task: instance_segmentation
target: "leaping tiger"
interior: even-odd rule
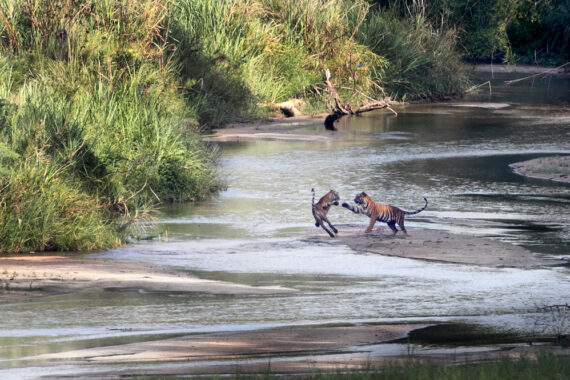
[[[340,196],[335,190],[331,190],[326,194],[315,204],[315,192],[313,187],[312,191],[313,195],[312,202],[312,212],[316,222],[315,225],[318,228],[320,225],[331,237],[335,237],[338,231],[330,222],[327,217],[328,209],[333,205],[339,205]],[[325,225],[326,221],[334,233],[334,235]]]
[[[398,231],[395,225],[398,224],[403,233],[407,234],[404,224],[404,216],[409,215],[416,214],[426,209],[428,204],[427,200],[424,196],[425,206],[415,211],[408,211],[402,210],[397,207],[389,205],[380,205],[373,202],[369,196],[363,191],[354,198],[355,206],[352,206],[346,203],[342,203],[342,207],[346,208],[357,214],[361,213],[370,217],[370,223],[365,232],[371,232],[376,221],[385,222],[391,228],[394,236]]]

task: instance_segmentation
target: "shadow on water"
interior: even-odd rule
[[[415,330],[409,333],[408,337],[393,341],[393,343],[402,343],[428,345],[447,346],[449,347],[493,345],[524,343],[529,343],[529,337],[507,332],[501,332],[484,326],[460,323],[444,323]],[[539,340],[546,341],[544,338]]]

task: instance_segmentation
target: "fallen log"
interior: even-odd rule
[[[387,108],[397,115],[397,113],[392,109],[389,106],[385,101],[379,101],[368,96],[355,89],[353,91],[357,92],[371,101],[363,105],[362,105],[355,111],[349,103],[343,101],[338,94],[334,86],[330,80],[331,77],[330,70],[326,68],[324,76],[324,81],[328,92],[334,101],[334,108],[331,103],[329,103],[332,112],[326,117],[324,123],[326,129],[335,130],[334,123],[343,116],[357,115],[374,110]]]

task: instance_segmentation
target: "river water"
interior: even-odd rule
[[[197,295],[169,296],[131,292],[92,292],[0,304],[0,358],[4,363],[30,355],[131,342],[171,335],[210,331],[244,330],[275,326],[355,322],[457,322],[527,334],[536,333],[538,316],[535,307],[570,302],[570,268],[562,266],[525,269],[485,267],[425,262],[354,251],[347,247],[300,240],[304,235],[325,232],[315,229],[310,209],[312,187],[319,197],[330,189],[338,190],[343,200],[351,202],[355,194],[364,190],[375,200],[413,210],[422,206],[424,195],[430,201],[427,211],[405,220],[410,233],[419,227],[478,235],[522,245],[540,255],[570,257],[570,185],[514,175],[507,164],[542,156],[570,153],[570,82],[568,78],[528,81],[505,87],[505,76],[495,74],[491,94],[487,89],[452,103],[409,105],[400,109],[397,117],[388,112],[375,112],[340,121],[336,131],[326,131],[320,123],[308,124],[306,131],[340,136],[327,142],[284,142],[270,141],[221,143],[220,171],[229,188],[214,198],[198,204],[164,206],[156,226],[167,231],[167,239],[137,242],[121,248],[88,255],[92,258],[153,263],[205,278],[255,285],[278,285],[302,290],[292,295],[236,297]],[[368,221],[337,206],[328,213],[333,223],[367,225]]]

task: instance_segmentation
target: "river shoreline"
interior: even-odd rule
[[[168,271],[158,267],[150,265],[102,260],[85,259],[51,255],[38,255],[34,256],[0,257],[0,302],[23,300],[33,298],[75,293],[95,289],[100,289],[108,291],[142,291],[155,293],[182,294],[203,294],[240,296],[291,293],[297,290],[279,287],[256,287],[227,282],[202,279],[177,272]]]
[[[524,176],[533,178],[550,180],[558,182],[570,183],[570,156],[552,156],[550,157],[543,157],[515,163],[509,165],[514,173]]]
[[[110,291],[141,291],[155,293],[228,295],[237,296],[291,294],[299,290],[275,286],[251,286],[230,282],[208,280],[146,264],[53,255],[22,256],[0,257],[0,302],[13,301],[80,292],[95,289]],[[567,260],[556,258],[546,258],[538,256],[522,247],[483,237],[422,228],[408,228],[408,235],[398,234],[394,237],[387,227],[379,225],[370,233],[363,233],[367,223],[360,225],[336,225],[340,232],[333,240],[322,229],[310,228],[300,240],[326,244],[343,244],[357,251],[413,259],[454,264],[500,267],[529,267],[567,265]],[[447,221],[438,221],[445,228],[444,224],[468,227],[472,221]]]

